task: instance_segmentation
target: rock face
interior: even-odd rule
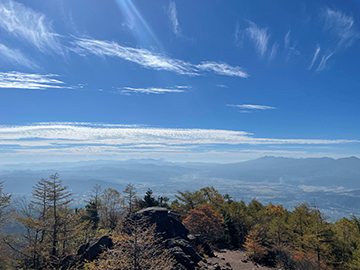
[[[205,244],[199,236],[189,235],[189,232],[181,222],[177,218],[178,214],[165,208],[157,207],[151,207],[139,211],[131,215],[130,218],[134,220],[145,220],[151,225],[155,223],[156,225],[156,232],[162,237],[164,247],[175,259],[177,263],[173,267],[171,270],[202,270],[209,269],[224,270],[218,265],[213,265],[207,262],[205,258],[198,253],[195,248],[200,246],[206,255],[210,257],[214,255],[209,245]],[[94,240],[80,247],[78,251],[76,262],[78,264],[87,261],[91,261],[97,258],[100,254],[106,250],[111,249],[114,245],[109,234],[99,239]]]
[[[111,238],[109,237],[112,235],[106,235],[98,239],[96,239],[91,241],[86,244],[82,245],[79,249],[77,254],[79,257],[78,261],[81,262],[87,261],[91,261],[97,258],[98,255],[104,251],[113,247],[113,243]]]
[[[157,207],[151,207],[139,211],[133,214],[131,218],[136,220],[141,219],[147,219],[150,224],[156,223],[156,230],[162,237],[164,246],[168,251],[176,259],[177,263],[172,270],[195,270],[212,269],[223,270],[217,265],[212,265],[206,262],[206,259],[199,254],[194,247],[199,245],[203,249],[205,254],[210,257],[214,255],[209,245],[203,242],[200,237],[193,235],[189,235],[189,232],[181,222],[177,220],[178,214],[165,208]]]
[[[76,269],[82,269],[78,267],[82,265],[87,261],[92,261],[98,257],[101,253],[107,250],[112,248],[114,245],[110,235],[106,235],[98,239],[95,239],[83,245],[79,248],[76,256],[71,255],[66,257],[65,259],[59,262],[59,269],[63,270]]]
[[[131,215],[131,218],[135,220],[142,219],[148,219],[148,222],[152,224],[156,223],[156,230],[164,239],[168,239],[177,237],[186,238],[189,232],[181,222],[176,219],[178,215],[177,213],[161,207],[150,207],[139,211]]]

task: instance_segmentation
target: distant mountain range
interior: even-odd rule
[[[83,181],[100,182],[106,185],[149,182],[158,183],[165,183],[172,179],[191,175],[195,179],[207,178],[217,178],[250,182],[264,182],[282,184],[322,186],[341,186],[345,188],[360,189],[360,158],[352,157],[336,159],[330,158],[310,158],[300,159],[267,156],[257,159],[243,162],[226,164],[192,163],[173,163],[162,160],[135,160],[117,161],[107,160],[61,163],[12,164],[0,166],[0,181],[6,181],[6,187],[11,192],[21,192],[28,191],[34,183],[42,178],[46,178],[51,174],[58,172],[65,183],[69,183],[72,187],[77,184],[84,184]]]
[[[352,157],[336,159],[328,158],[312,158],[298,159],[266,156],[258,159],[242,162],[229,164],[201,163],[174,163],[163,160],[138,160],[116,161],[107,160],[61,163],[49,163],[0,165],[0,181],[4,181],[4,191],[16,195],[31,193],[33,187],[37,181],[50,175],[58,172],[65,185],[69,187],[75,195],[88,194],[96,183],[101,185],[103,189],[110,187],[122,191],[128,183],[134,183],[141,197],[149,187],[153,189],[155,195],[165,195],[173,198],[178,190],[193,190],[208,186],[214,186],[223,194],[228,193],[234,198],[248,201],[255,197],[266,204],[270,202],[283,204],[287,207],[291,207],[303,201],[315,201],[322,207],[331,211],[330,216],[334,211],[341,214],[346,211],[350,214],[360,207],[360,158]],[[83,199],[80,199],[78,204],[82,205]]]
[[[360,188],[360,159],[355,157],[342,158],[338,159],[328,158],[311,158],[299,159],[276,157],[267,156],[259,159],[239,163],[212,165],[207,174],[215,177],[219,177],[246,181],[261,182],[266,181],[270,183],[284,183],[298,185],[300,184],[322,186],[342,186],[348,188]]]

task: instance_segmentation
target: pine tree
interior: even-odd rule
[[[153,191],[149,188],[146,193],[143,199],[144,200],[139,201],[139,207],[142,208],[157,206],[159,205],[159,203],[153,196]]]

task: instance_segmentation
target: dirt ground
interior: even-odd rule
[[[232,269],[235,270],[274,270],[277,268],[271,268],[265,267],[258,265],[256,265],[251,262],[246,260],[247,256],[246,257],[245,251],[235,250],[234,251],[225,249],[221,249],[214,252],[216,256],[215,258],[208,258],[207,261],[213,263],[219,263],[219,264],[222,268],[226,268],[226,263],[229,263]],[[243,262],[246,261],[248,262]]]

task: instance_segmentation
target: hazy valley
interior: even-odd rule
[[[207,186],[214,186],[222,194],[229,193],[234,199],[248,202],[255,198],[264,204],[271,202],[275,204],[280,204],[289,209],[305,201],[316,204],[330,220],[335,220],[344,216],[348,217],[352,215],[360,216],[360,159],[353,157],[339,159],[321,158],[293,159],[289,158],[264,157],[259,159],[244,162],[228,164],[188,163],[173,163],[162,160],[143,160],[109,161],[105,160],[69,163],[47,163],[4,165],[0,166],[0,180],[5,182],[3,191],[14,194],[14,198],[22,196],[29,196],[33,185],[42,178],[46,178],[50,175],[58,172],[65,185],[69,186],[75,198],[74,202],[76,206],[82,207],[87,196],[94,185],[99,184],[104,189],[110,187],[122,191],[128,183],[134,183],[141,197],[149,187],[153,190],[155,196],[167,196],[173,199],[177,190],[194,190]]]

